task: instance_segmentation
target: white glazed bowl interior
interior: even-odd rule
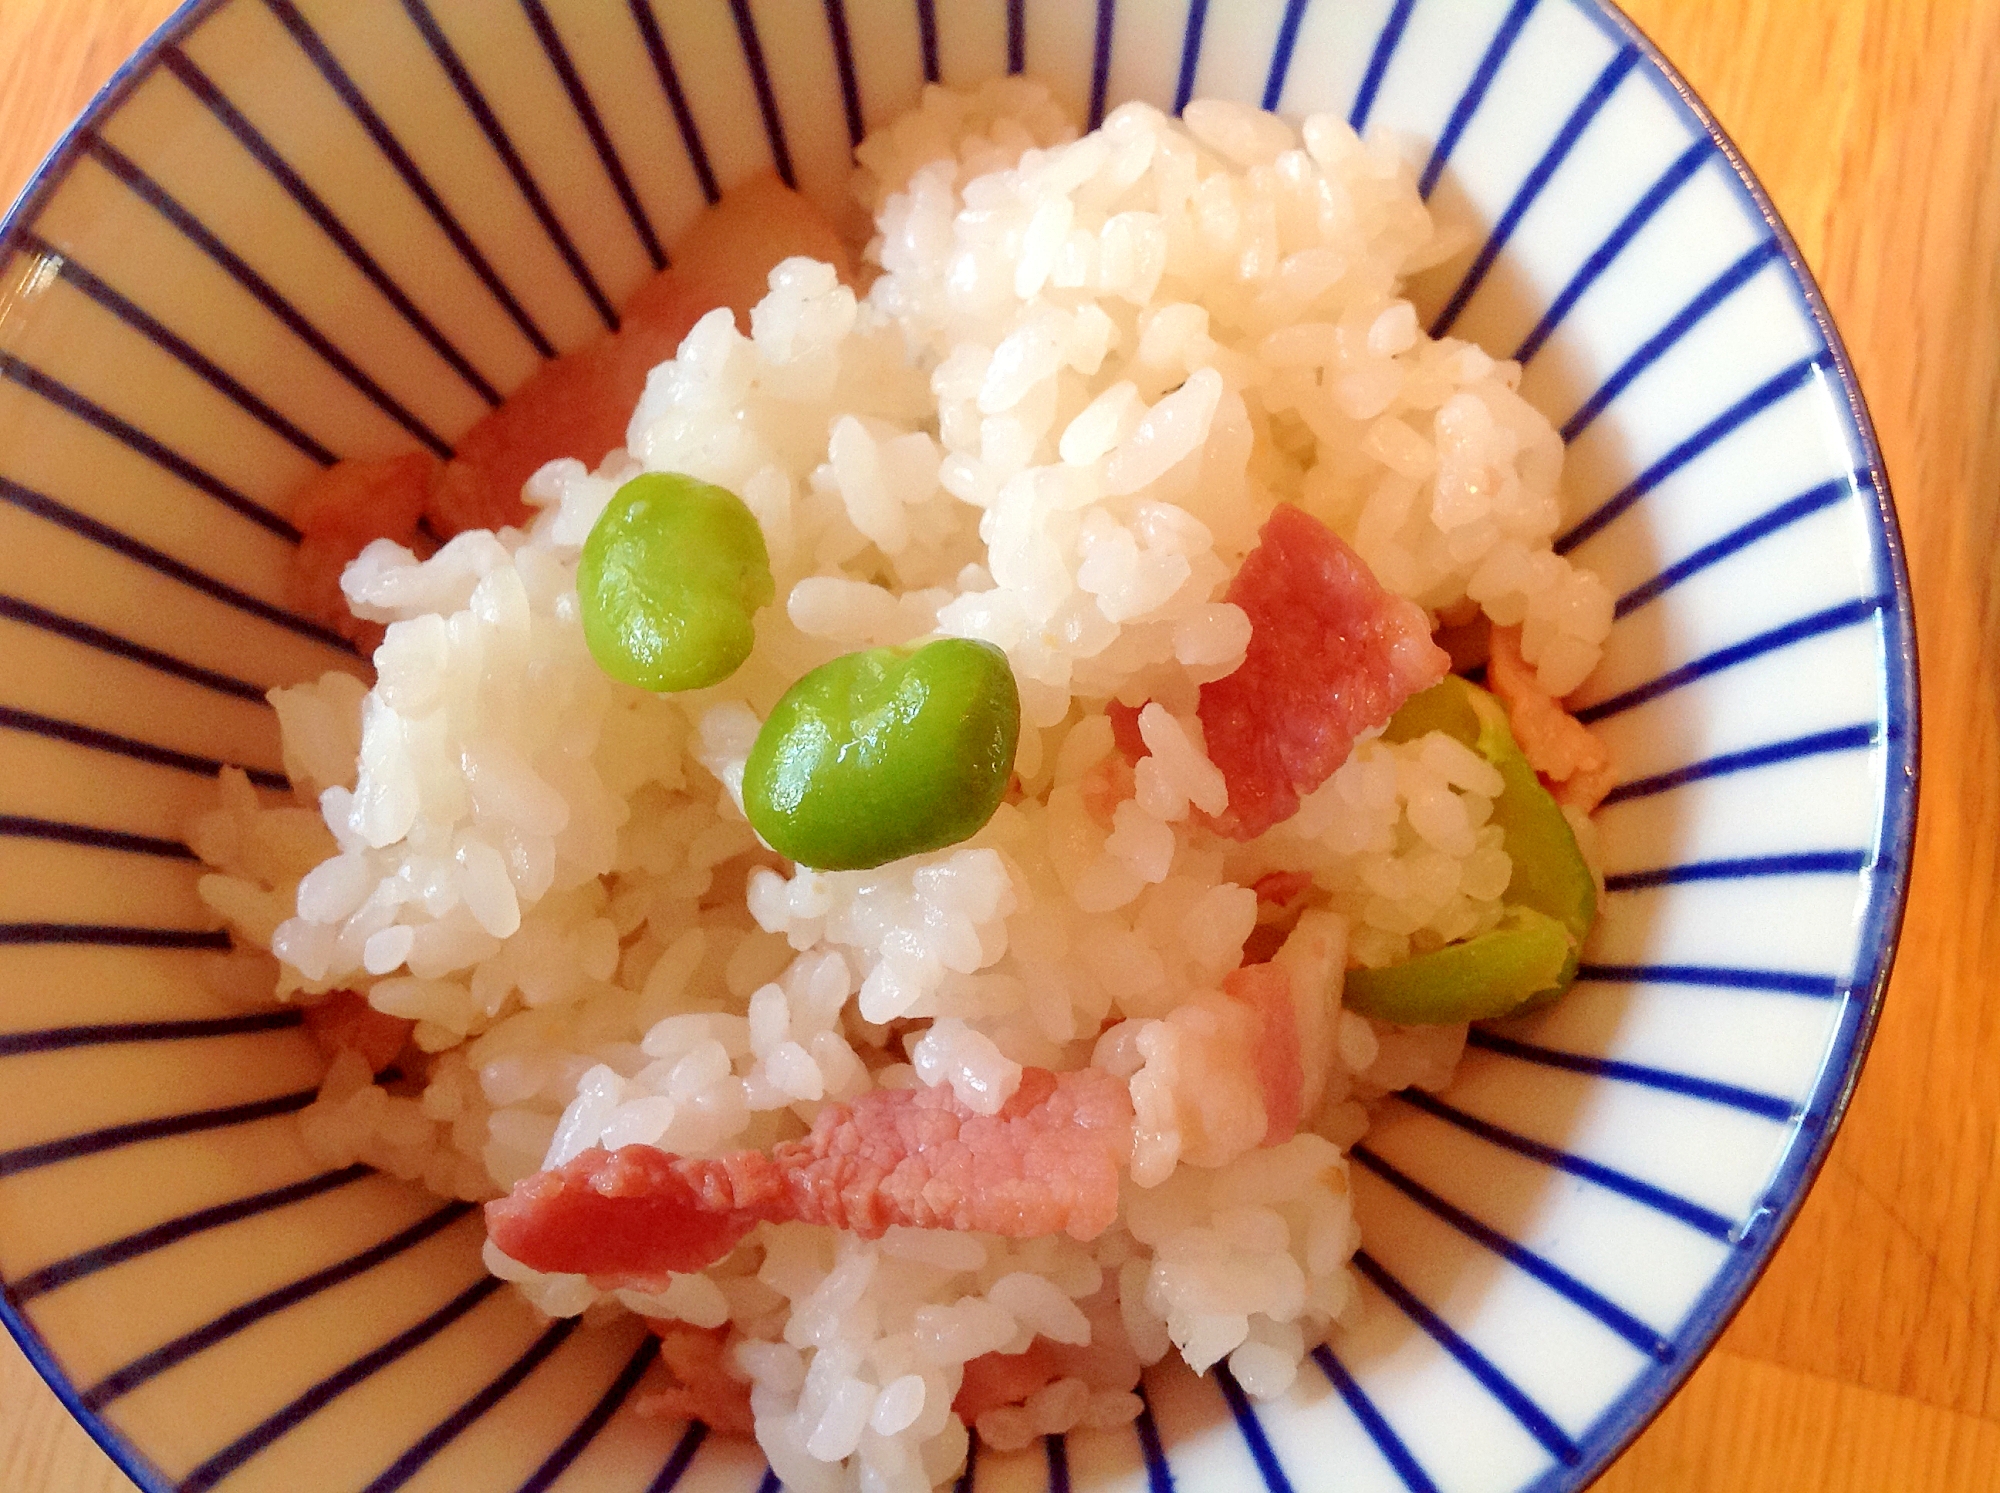
[[[482,1273],[477,1215],[373,1174],[316,1167],[292,1128],[322,1065],[291,1012],[246,1016],[203,983],[217,947],[182,837],[222,761],[282,781],[267,688],[356,662],[281,606],[289,494],[321,462],[448,443],[549,352],[592,336],[718,187],[772,166],[837,207],[855,131],[906,108],[928,77],[959,83],[1025,67],[1087,117],[1121,100],[1222,96],[1402,131],[1433,200],[1486,238],[1416,288],[1423,314],[1526,364],[1524,387],[1569,441],[1566,545],[1623,597],[1605,660],[1583,695],[1622,779],[1600,817],[1611,887],[1579,987],[1556,1009],[1479,1034],[1450,1093],[1388,1102],[1355,1167],[1365,1309],[1280,1403],[1252,1407],[1230,1381],[1158,1373],[1139,1425],[976,1462],[977,1488],[1579,1489],[1626,1444],[1712,1341],[1769,1256],[1826,1149],[1871,1032],[1901,913],[1913,804],[1915,704],[1908,596],[1879,456],[1827,314],[1775,215],[1705,112],[1618,14],[1589,0],[653,0],[197,0],[114,82],[19,206],[0,243],[0,1260],[7,1323],[83,1421],[148,1490],[749,1489],[766,1475],[753,1447],[629,1413],[652,1353],[634,1328],[549,1324]]]

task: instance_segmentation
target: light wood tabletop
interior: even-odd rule
[[[1993,998],[2000,958],[2000,46],[2000,5],[1988,0],[1631,0],[1625,6],[1710,105],[1769,190],[1824,291],[1861,377],[1893,483],[1917,601],[1923,701],[1922,800],[1912,894],[1887,1008],[1845,1126],[1799,1220],[1740,1315],[1666,1412],[1597,1486],[1608,1493],[2000,1489],[2000,1001]],[[172,9],[172,0],[0,0],[0,202],[10,199],[88,96]],[[9,1493],[128,1493],[131,1486],[70,1419],[11,1344],[0,1340],[0,1488]]]

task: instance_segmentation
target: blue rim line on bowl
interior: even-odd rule
[[[189,30],[225,0],[186,0],[113,74],[46,155],[0,222],[0,258],[10,253],[35,218],[43,199],[64,180],[96,122],[111,112],[151,71],[159,52]],[[80,1390],[68,1380],[41,1337],[17,1308],[11,1284],[0,1283],[0,1321],[60,1402],[113,1462],[146,1493],[173,1493],[173,1489],[145,1457],[103,1419],[83,1405]]]
[[[1881,457],[1845,350],[1795,244],[1731,140],[1646,37],[1606,3],[1573,0],[1615,43],[1618,53],[1493,229],[1436,324],[1442,331],[1498,258],[1521,214],[1613,88],[1643,60],[1699,135],[1565,290],[1517,351],[1532,358],[1563,313],[1649,213],[1714,152],[1727,160],[1731,178],[1771,236],[1662,331],[1661,345],[1771,258],[1782,259],[1804,312],[1820,333],[1822,350],[1780,378],[1838,380],[1863,483],[1873,500],[1877,593],[1864,610],[1881,627],[1888,666],[1883,732],[1831,731],[1733,754],[1620,788],[1627,797],[1731,770],[1821,752],[1882,746],[1888,767],[1860,946],[1867,956],[1850,977],[1797,992],[1841,1001],[1840,1024],[1804,1107],[1676,1074],[1538,1049],[1502,1036],[1476,1039],[1487,1051],[1743,1106],[1775,1119],[1774,1104],[1799,1133],[1764,1191],[1779,1204],[1759,1207],[1732,1240],[1735,1249],[1666,1346],[1666,1355],[1577,1438],[1562,1437],[1555,1467],[1531,1488],[1569,1487],[1601,1470],[1659,1410],[1722,1330],[1773,1255],[1826,1155],[1878,1018],[1908,887],[1917,749],[1915,648],[1901,544]],[[63,180],[95,127],[162,61],[162,53],[219,8],[224,0],[188,0],[110,81],[40,167],[0,230],[0,255],[19,247],[42,202]],[[172,1486],[68,1384],[40,1337],[21,1315],[10,1289],[0,1317],[66,1406],[124,1470],[151,1493]],[[1425,189],[1434,184],[1536,0],[1517,0],[1500,24],[1423,171]],[[1626,595],[1621,616],[1711,559],[1833,500],[1817,490],[1798,497]],[[1323,1371],[1410,1488],[1428,1486],[1426,1475],[1328,1348],[1315,1354]],[[1396,0],[1370,54],[1351,115],[1364,124],[1415,4]],[[791,164],[746,7],[732,0],[731,10],[744,37],[774,159]],[[1265,86],[1266,104],[1280,103],[1306,1],[1288,0]],[[1092,122],[1101,114],[1110,60],[1112,0],[1099,0],[1091,80]],[[1207,3],[1192,0],[1182,41],[1176,103],[1186,102],[1200,56]],[[1225,1392],[1267,1484],[1285,1485],[1252,1406]],[[1576,434],[1639,369],[1635,359],[1573,415],[1564,435]],[[1689,978],[1728,985],[1730,970],[1598,970],[1599,977]],[[1018,71],[1026,52],[1025,7],[1013,0],[1007,7],[1007,62]],[[918,0],[926,77],[938,75],[933,5]],[[1502,1377],[1498,1396],[1527,1421],[1541,1412]],[[858,112],[850,61],[840,77],[851,134]],[[684,1470],[699,1442],[683,1439],[666,1471]],[[1645,495],[1637,482],[1611,500],[1622,508]],[[1767,644],[1778,647],[1801,636],[1795,625]],[[608,1397],[592,1413],[608,1416],[624,1396]],[[1602,509],[1583,523],[1594,528],[1612,516]]]
[[[1779,1209],[1758,1212],[1725,1269],[1716,1276],[1682,1329],[1682,1354],[1676,1366],[1638,1382],[1594,1424],[1586,1441],[1597,1449],[1584,1468],[1584,1481],[1597,1474],[1657,1416],[1722,1332],[1764,1272],[1792,1224],[1824,1162],[1853,1093],[1885,999],[1908,894],[1917,801],[1919,730],[1916,640],[1902,540],[1879,443],[1861,396],[1853,365],[1820,290],[1794,239],[1736,144],[1654,43],[1612,4],[1593,9],[1613,39],[1638,47],[1673,92],[1676,104],[1726,156],[1736,181],[1777,242],[1803,306],[1821,334],[1841,390],[1880,521],[1873,528],[1878,591],[1894,601],[1879,611],[1889,669],[1885,680],[1888,771],[1872,885],[1859,946],[1873,952],[1868,968],[1855,970],[1842,993],[1842,1022],[1797,1125],[1812,1140],[1792,1148],[1765,1193],[1790,1199]],[[1558,1469],[1523,1493],[1545,1493],[1574,1474]]]

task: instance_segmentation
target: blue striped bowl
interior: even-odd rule
[[[1479,1034],[1451,1093],[1392,1101],[1356,1158],[1365,1306],[1282,1403],[1252,1407],[1230,1379],[1159,1375],[1137,1427],[977,1461],[970,1487],[1574,1490],[1605,1466],[1690,1370],[1766,1263],[1829,1144],[1877,1013],[1901,910],[1911,836],[1916,720],[1909,598],[1882,468],[1851,371],[1797,252],[1726,139],[1639,35],[1592,0],[964,0],[630,0],[194,0],[109,87],[19,204],[0,239],[0,1256],[7,1324],[87,1427],[147,1490],[747,1490],[767,1474],[745,1444],[636,1420],[626,1402],[654,1367],[636,1330],[549,1325],[481,1272],[478,1218],[362,1169],[317,1170],[293,1130],[320,1066],[292,1014],[248,1016],[213,989],[219,950],[181,837],[219,762],[283,783],[267,687],[357,662],[336,639],[281,605],[289,493],[321,464],[449,442],[547,355],[594,334],[720,185],[770,165],[824,199],[838,195],[850,142],[936,79],[1028,68],[1093,117],[1117,99],[1223,95],[1408,131],[1434,201],[1487,227],[1484,245],[1419,288],[1433,320],[1525,361],[1525,391],[1563,423],[1572,550],[1623,598],[1584,713],[1611,741],[1623,777],[1601,815],[1610,894],[1579,988],[1556,1010]]]

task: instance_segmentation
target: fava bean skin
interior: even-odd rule
[[[746,505],[726,489],[680,474],[648,473],[620,486],[584,542],[577,582],[585,640],[598,665],[612,678],[654,691],[683,691],[719,683],[737,669],[754,647],[753,613],[774,600],[775,588],[761,527]]]
[[[1443,730],[1472,748],[1500,772],[1505,787],[1494,805],[1492,822],[1501,828],[1514,871],[1503,896],[1506,902],[1534,908],[1563,922],[1580,941],[1587,934],[1596,914],[1596,887],[1563,810],[1540,782],[1512,737],[1504,706],[1488,692],[1455,675],[1410,700],[1384,730],[1384,739],[1395,742],[1414,740],[1432,730]]]
[[[844,655],[805,675],[781,698],[760,731],[744,769],[743,798],[749,822],[771,847],[801,865],[827,870],[861,870],[958,843],[982,829],[1000,804],[1010,779],[1019,731],[1019,692],[1004,653],[988,643],[948,637],[916,648],[880,648]]]
[[[1406,743],[1438,730],[1473,748],[1502,775],[1503,790],[1494,802],[1491,822],[1500,827],[1513,870],[1504,894],[1503,924],[1490,932],[1382,970],[1355,970],[1348,975],[1347,1005],[1366,1014],[1410,1024],[1481,1019],[1537,1008],[1559,997],[1574,980],[1581,945],[1596,916],[1596,886],[1560,806],[1541,783],[1511,735],[1504,706],[1488,692],[1459,677],[1450,676],[1407,702],[1384,730],[1384,740]]]
[[[1511,1014],[1539,994],[1554,989],[1573,972],[1575,940],[1560,921],[1530,908],[1509,906],[1496,928],[1386,968],[1348,970],[1343,991],[1343,1005],[1360,1014],[1403,1024],[1449,1023],[1485,1019]]]

